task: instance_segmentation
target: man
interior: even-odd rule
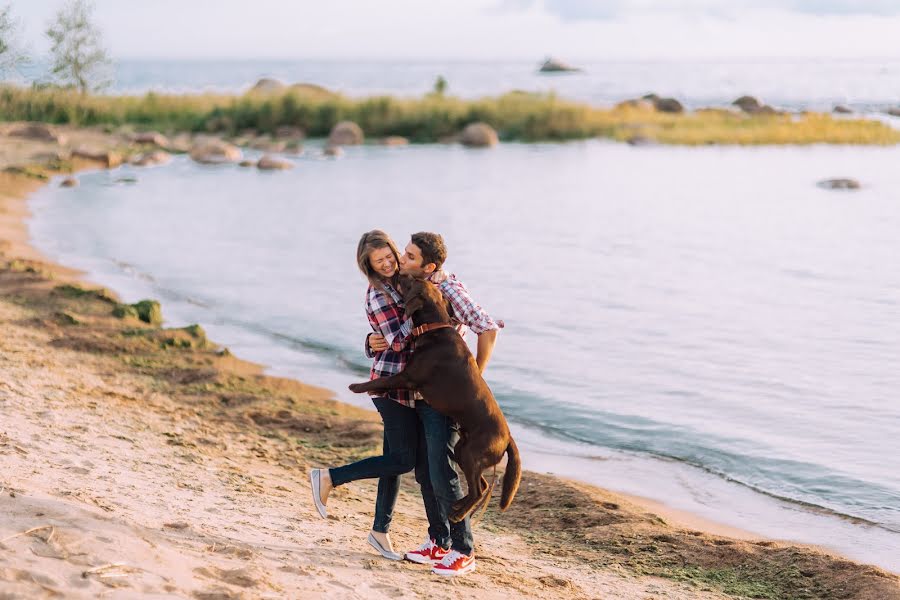
[[[432,573],[448,576],[462,575],[475,570],[474,544],[469,517],[452,525],[447,518],[453,504],[464,496],[456,469],[450,453],[459,438],[458,428],[453,421],[434,410],[425,401],[418,401],[415,406],[421,426],[416,466],[416,479],[420,486],[429,526],[429,539],[416,550],[406,553],[406,558],[415,562],[433,565]],[[472,299],[464,285],[453,275],[447,275],[441,268],[448,255],[443,239],[438,233],[419,232],[413,235],[400,258],[400,273],[434,282],[452,306],[454,323],[462,336],[465,325],[478,336],[476,362],[482,374],[490,359],[502,324],[498,324]],[[373,353],[384,349],[388,346],[380,335],[370,333],[368,347]]]

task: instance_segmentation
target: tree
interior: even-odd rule
[[[433,93],[438,96],[443,96],[447,88],[447,82],[445,78],[441,75],[439,75],[436,80],[433,89]]]
[[[18,44],[18,29],[19,23],[12,16],[11,7],[8,5],[0,9],[0,80],[6,79],[11,74],[17,72],[20,66],[27,64],[28,60]]]
[[[111,62],[102,43],[102,36],[100,31],[92,21],[93,13],[93,5],[87,0],[72,0],[59,11],[45,32],[52,42],[51,52],[52,64],[51,71],[56,78],[64,84],[73,86],[83,93],[100,89],[108,85],[110,81]]]

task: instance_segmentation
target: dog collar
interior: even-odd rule
[[[447,323],[427,323],[429,324],[422,325],[413,329],[411,333],[413,337],[417,337],[427,332],[439,329],[452,327]]]

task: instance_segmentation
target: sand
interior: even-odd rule
[[[495,502],[476,530],[478,571],[452,581],[430,574],[427,566],[383,560],[364,542],[372,517],[375,482],[357,482],[337,489],[329,502],[330,519],[322,520],[314,510],[306,477],[309,467],[335,464],[377,452],[381,428],[374,413],[336,403],[327,390],[261,375],[258,367],[231,356],[213,343],[176,330],[160,330],[132,319],[122,321],[109,315],[114,299],[58,287],[79,275],[51,264],[27,245],[25,197],[45,182],[19,174],[1,173],[0,178],[0,528],[0,598],[475,598],[730,598],[742,594],[773,598],[900,598],[898,577],[818,550],[744,536],[722,537],[672,515],[670,524],[639,502],[586,485],[526,472],[519,495],[510,510],[500,515]],[[391,536],[399,549],[416,547],[426,531],[424,513],[411,475],[406,477]],[[30,141],[26,150],[0,135],[0,168],[33,162],[46,148]],[[100,145],[121,146],[123,137],[69,129],[70,140],[81,135]]]

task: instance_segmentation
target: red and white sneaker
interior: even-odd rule
[[[474,571],[476,566],[474,552],[468,556],[455,550],[451,550],[440,562],[433,566],[432,573],[444,576],[460,576]]]
[[[437,545],[434,540],[429,539],[425,542],[417,549],[406,553],[405,556],[406,559],[420,564],[435,564],[440,562],[448,554],[448,550],[446,550]]]

